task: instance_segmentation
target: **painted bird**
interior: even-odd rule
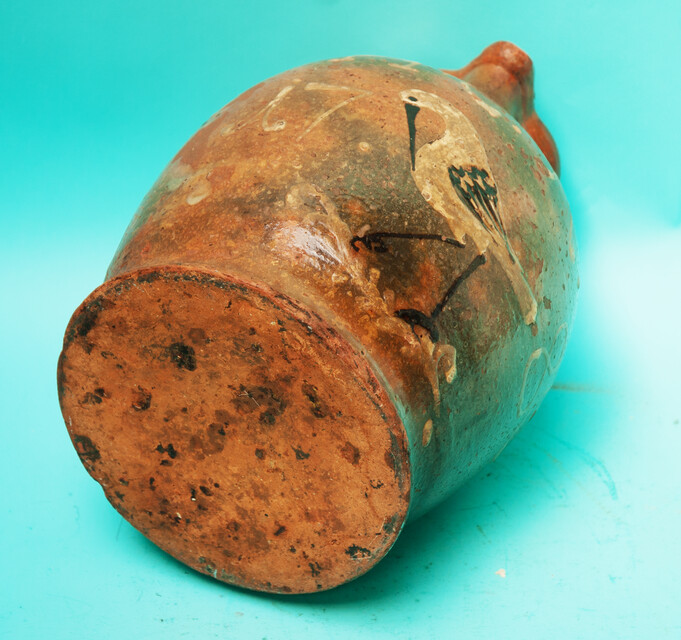
[[[470,240],[481,254],[491,253],[502,266],[517,299],[525,322],[530,325],[536,320],[537,308],[536,299],[510,243],[501,217],[497,189],[482,142],[472,124],[464,114],[437,95],[417,89],[400,92],[406,110],[410,140],[411,172],[415,183],[426,201],[447,221],[455,240],[463,244]],[[442,117],[445,123],[445,133],[435,141],[422,145],[417,151],[415,147],[417,114],[424,109],[428,109]]]

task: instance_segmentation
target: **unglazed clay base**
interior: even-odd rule
[[[380,383],[351,345],[316,316],[271,290],[209,272],[175,267],[140,271],[115,278],[96,290],[72,317],[59,370],[62,408],[71,437],[86,468],[102,486],[111,504],[152,541],[185,563],[216,578],[253,589],[280,592],[307,592],[336,586],[366,572],[387,552],[398,534],[409,505],[410,470],[403,428]]]

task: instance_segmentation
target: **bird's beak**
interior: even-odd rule
[[[415,155],[416,151],[415,146],[415,136],[416,132],[415,123],[415,118],[421,108],[416,105],[405,101],[405,107],[407,118],[410,143],[410,151],[412,172],[415,168]]]

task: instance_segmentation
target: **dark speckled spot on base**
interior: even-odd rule
[[[307,453],[302,450],[302,448],[298,447],[292,446],[293,451],[294,449],[296,459],[299,460],[304,460],[310,457],[310,453]]]
[[[196,369],[196,362],[195,351],[192,347],[180,342],[173,342],[168,348],[168,354],[172,362],[176,364],[178,368],[193,371]]]
[[[98,461],[101,457],[100,452],[88,436],[80,435],[74,435],[73,440],[77,451],[80,458],[93,462]]]
[[[130,406],[136,411],[144,411],[148,410],[151,405],[152,395],[149,391],[138,385],[136,389],[133,393],[133,400]]]

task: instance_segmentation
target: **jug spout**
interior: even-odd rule
[[[534,140],[558,175],[560,166],[558,151],[552,136],[534,110],[534,73],[532,60],[524,51],[510,42],[500,41],[485,48],[482,53],[463,68],[456,70],[443,70],[448,74],[466,81],[495,102],[513,116]]]

